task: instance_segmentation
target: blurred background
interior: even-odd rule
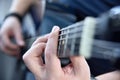
[[[19,75],[16,73],[20,73],[15,69],[16,67],[17,60],[15,58],[8,56],[1,51],[0,52],[0,80],[15,80],[13,79],[16,75],[17,76]],[[2,23],[3,19],[8,12],[11,4],[12,2],[12,0],[0,0],[0,25]],[[28,14],[25,19],[24,24],[25,27],[29,26],[29,31],[34,34],[34,29],[32,28],[33,26],[32,21],[29,15],[30,14]]]
[[[0,51],[0,80],[12,80],[13,73],[16,61],[15,59],[11,57],[4,54],[2,54],[4,53]],[[4,17],[7,13],[11,4],[12,0],[0,0],[0,22],[1,24]]]

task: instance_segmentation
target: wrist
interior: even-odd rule
[[[16,18],[21,24],[23,19],[23,18],[24,17],[17,13],[10,13],[6,15],[4,19],[4,22],[7,18],[12,17]]]

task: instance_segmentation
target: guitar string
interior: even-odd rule
[[[81,36],[80,35],[80,34],[82,31],[82,27],[81,27],[83,24],[83,22],[79,22],[77,23],[76,23],[72,25],[67,27],[60,30],[61,34],[60,33],[59,37],[65,36],[63,35],[74,34],[79,33],[79,35],[76,37],[67,37],[68,40],[69,39],[74,38],[74,39]],[[79,28],[78,31],[73,31],[75,27],[76,29],[78,27]],[[107,50],[109,48],[103,48],[103,45],[102,47],[98,46],[96,47],[102,48]],[[59,39],[59,41],[62,40],[66,39],[66,38],[61,38],[63,39]],[[68,32],[66,33],[67,30],[69,30],[69,34]],[[38,38],[36,37],[34,38],[32,39],[34,39]],[[27,40],[29,40],[28,38]],[[110,48],[109,50],[111,50]],[[70,30],[71,30],[71,31],[70,32]],[[63,34],[63,32],[64,32],[64,33]]]

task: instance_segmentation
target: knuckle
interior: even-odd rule
[[[38,43],[41,39],[41,37],[40,37],[36,39],[35,42],[36,43]]]
[[[45,56],[47,59],[51,59],[52,55],[50,51],[51,50],[47,50],[46,52],[45,50]]]
[[[31,47],[22,57],[23,60],[26,61],[30,60],[32,56],[32,54],[33,54],[35,50],[36,52],[39,48],[43,48],[45,45],[45,43],[40,43],[36,44],[36,45]]]
[[[36,44],[40,44],[39,43],[41,39],[42,38],[38,38],[33,42],[32,46],[35,46]]]
[[[29,53],[26,52],[22,57],[23,61],[29,60],[27,59],[29,58],[27,54]]]
[[[41,48],[45,47],[46,44],[44,43],[39,43],[34,46]]]
[[[31,55],[29,55],[31,51],[30,52],[30,48],[22,57],[23,61],[25,61],[29,60],[29,56]]]

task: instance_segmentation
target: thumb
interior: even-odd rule
[[[19,46],[24,46],[25,44],[25,42],[24,42],[21,29],[20,28],[14,31],[16,32],[14,33],[16,42]]]

